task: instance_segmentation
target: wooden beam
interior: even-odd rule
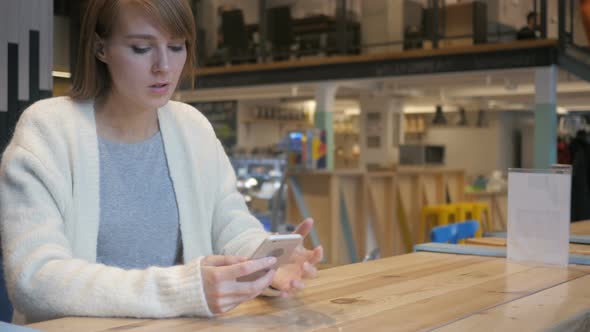
[[[227,67],[208,67],[195,69],[195,75],[199,76],[243,72],[250,72],[283,69],[340,64],[370,62],[432,57],[447,55],[485,53],[500,51],[517,50],[550,47],[557,47],[557,40],[547,39],[549,40],[534,40],[505,43],[475,44],[477,45],[448,48],[443,48],[426,50],[420,49],[399,52],[343,56],[335,56],[317,59],[310,59],[281,61],[269,63],[251,64],[238,65]]]

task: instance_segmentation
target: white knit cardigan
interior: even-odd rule
[[[267,235],[258,221],[249,214],[241,195],[236,190],[233,169],[209,122],[200,112],[188,105],[172,101],[157,111],[166,156],[177,201],[184,254],[184,265],[165,268],[151,267],[144,270],[125,270],[96,263],[97,238],[99,226],[99,162],[94,102],[80,103],[64,97],[41,100],[28,108],[21,116],[10,144],[4,153],[0,170],[0,228],[7,287],[15,312],[13,322],[23,324],[67,316],[139,317],[211,316],[204,293],[200,268],[200,257],[213,254],[249,256]]]

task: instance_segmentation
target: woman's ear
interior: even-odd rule
[[[95,34],[94,53],[97,58],[101,61],[105,63],[107,62],[106,59],[104,48],[104,41],[97,35],[99,34]]]

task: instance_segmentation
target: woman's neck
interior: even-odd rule
[[[157,110],[140,109],[136,106],[122,100],[115,95],[112,94],[107,96],[102,100],[96,102],[95,106],[96,112],[96,116],[97,132],[99,136],[115,142],[132,144],[144,141],[158,132],[159,128],[157,114]]]

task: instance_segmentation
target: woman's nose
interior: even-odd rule
[[[157,57],[154,62],[154,64],[152,68],[154,72],[167,71],[169,70],[169,61],[168,56],[166,52],[166,50],[162,50],[160,49],[157,53]]]

